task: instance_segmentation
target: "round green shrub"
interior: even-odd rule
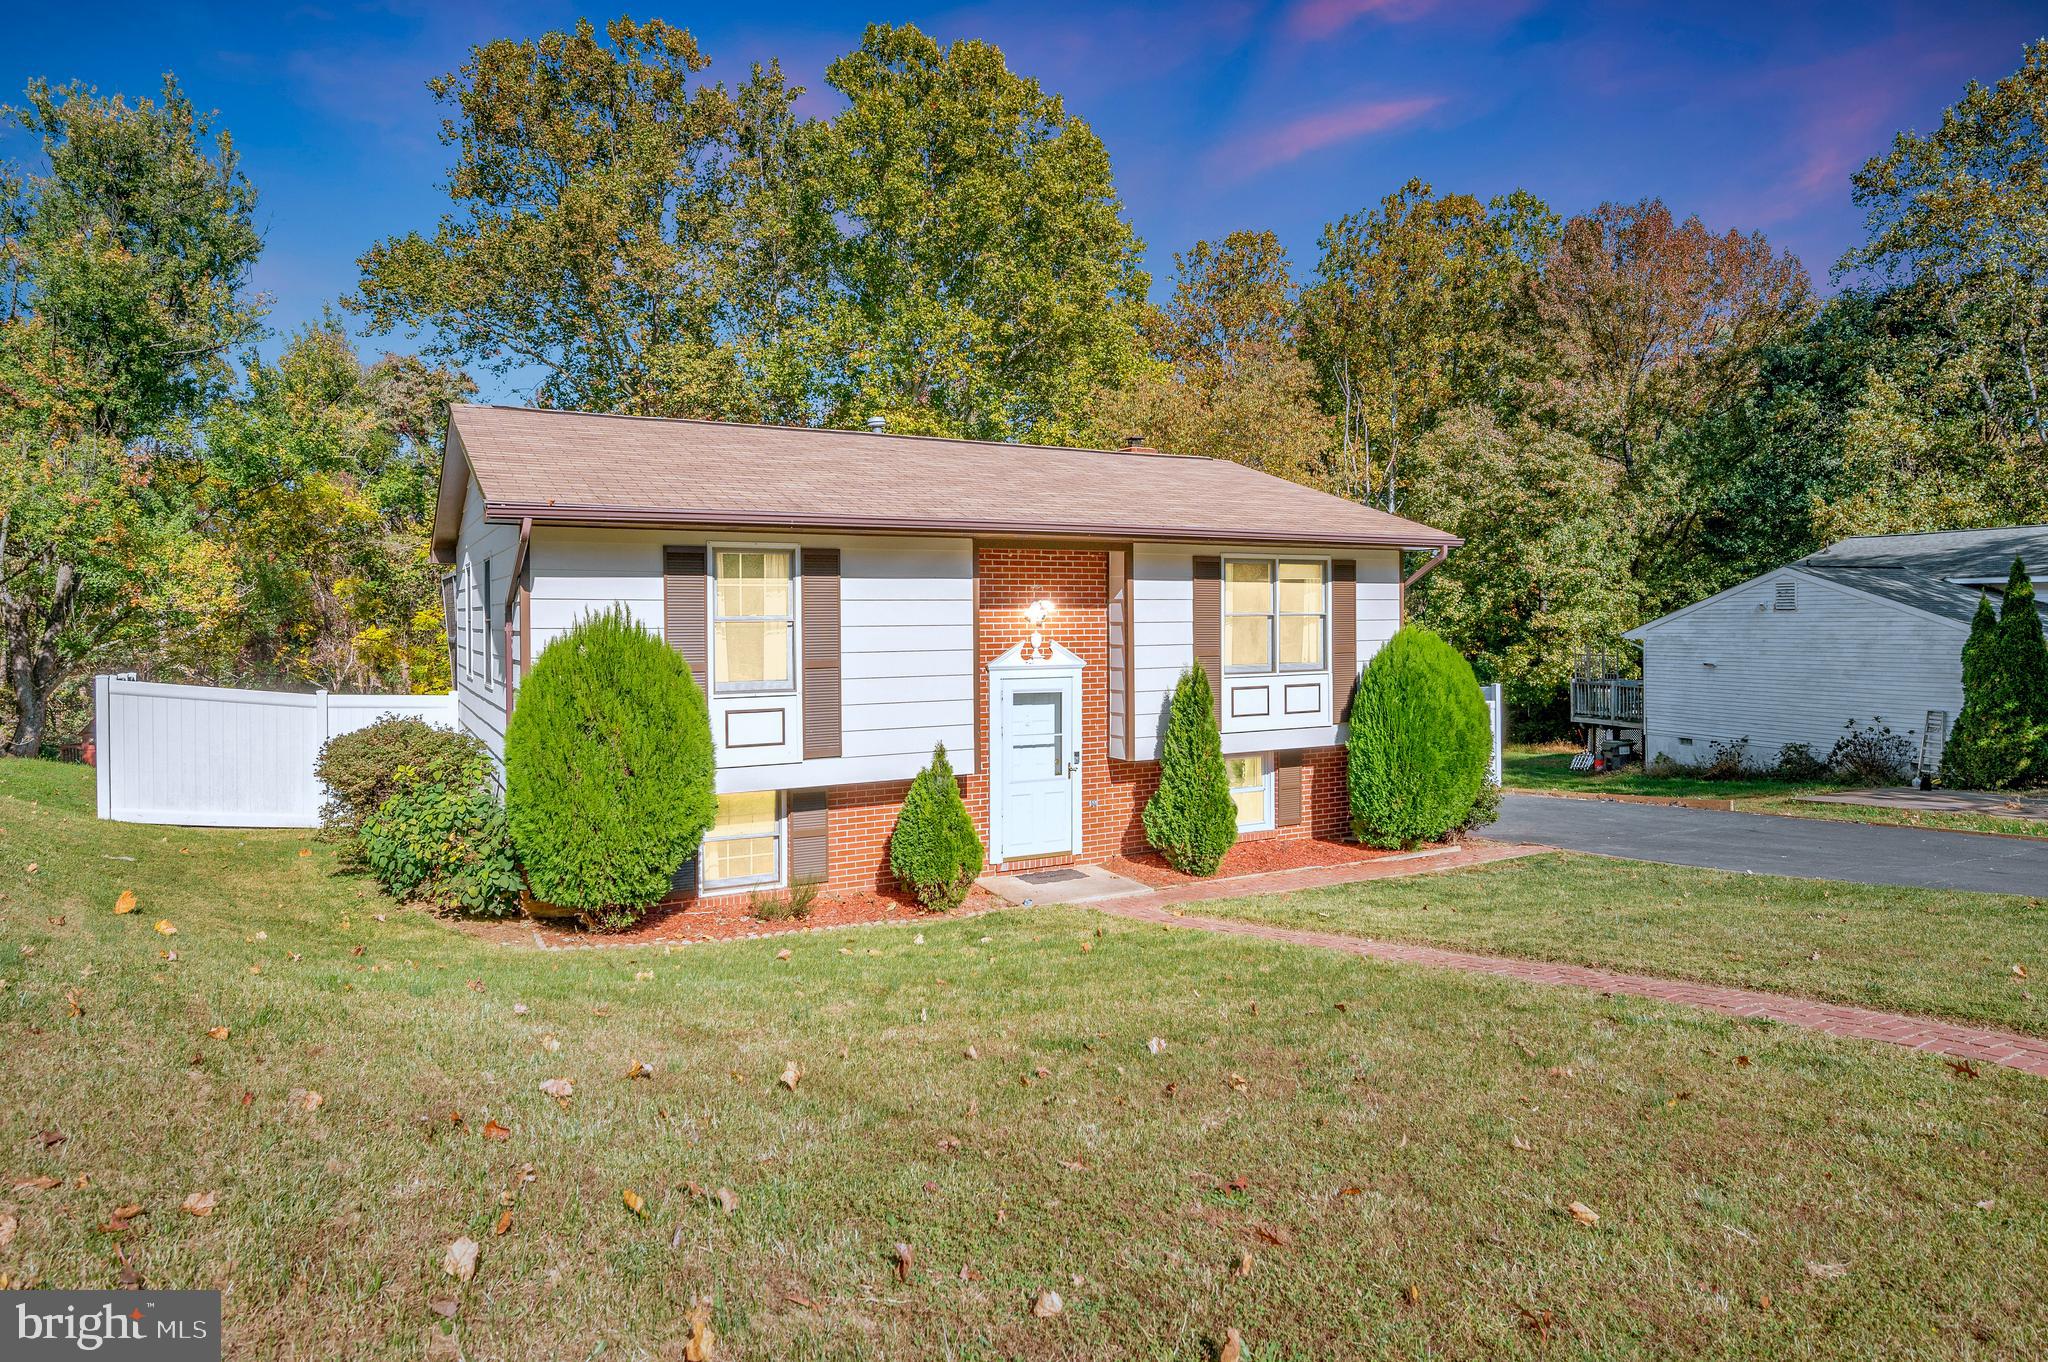
[[[911,889],[923,908],[942,913],[958,906],[985,865],[985,852],[942,744],[937,745],[930,763],[911,782],[890,840],[889,863],[897,879]]]
[[[1491,727],[1486,703],[1470,665],[1438,635],[1414,625],[1399,630],[1373,657],[1360,682],[1349,720],[1347,775],[1354,834],[1361,843],[1382,848],[1403,848],[1438,839],[1463,826],[1481,795],[1491,763]]]
[[[328,792],[321,811],[324,830],[339,837],[352,839],[366,817],[399,788],[401,771],[408,771],[415,780],[435,781],[449,779],[478,763],[489,763],[489,749],[477,738],[465,732],[433,725],[420,718],[387,715],[364,727],[329,739],[320,751],[314,771]]]
[[[591,926],[615,929],[633,924],[668,892],[675,871],[694,854],[715,818],[714,753],[705,698],[677,653],[618,610],[587,618],[545,647],[522,686],[505,739],[507,818],[532,894],[539,900],[576,912]]]
[[[1159,747],[1160,785],[1142,812],[1148,842],[1177,870],[1199,876],[1213,875],[1237,839],[1237,810],[1231,796],[1211,687],[1203,668],[1190,668],[1181,675],[1173,695]]]
[[[492,783],[487,756],[439,779],[423,779],[409,767],[400,769],[396,790],[363,820],[357,835],[367,866],[392,896],[478,917],[495,918],[516,913],[522,884],[505,815]]]

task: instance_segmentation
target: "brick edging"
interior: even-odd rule
[[[1755,990],[1620,972],[1600,968],[1487,955],[1414,944],[1280,927],[1255,922],[1183,915],[1166,903],[1124,899],[1085,904],[1107,914],[1159,925],[1190,928],[1300,946],[1329,949],[1386,962],[1449,969],[1536,984],[1579,987],[1600,992],[1701,1008],[1740,1018],[1758,1018],[1833,1035],[1880,1042],[1958,1060],[1995,1064],[2048,1078],[2048,1038]]]

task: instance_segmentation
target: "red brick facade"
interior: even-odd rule
[[[1091,862],[1147,850],[1141,811],[1158,783],[1157,763],[1116,761],[1109,756],[1108,557],[1106,551],[988,544],[976,546],[977,640],[975,675],[976,774],[960,778],[965,801],[986,842],[989,829],[988,751],[989,711],[988,664],[1030,635],[1023,611],[1031,601],[1049,597],[1059,608],[1042,632],[1085,660],[1082,687],[1082,845],[1074,856],[1049,859]],[[888,841],[909,782],[899,781],[838,788],[828,794],[829,889],[897,889],[888,867]],[[1346,836],[1349,824],[1343,752],[1333,747],[1302,754],[1303,820],[1299,825],[1245,835],[1250,839]]]

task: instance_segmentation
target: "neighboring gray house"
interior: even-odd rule
[[[2036,581],[2048,572],[2048,525],[1848,539],[1630,631],[1643,648],[1644,757],[1699,762],[1714,743],[1748,737],[1754,758],[1770,762],[1785,743],[1802,742],[1823,757],[1852,721],[1887,725],[1933,763],[1962,703],[1960,653],[1980,594],[2001,595],[2013,558],[2021,557]]]

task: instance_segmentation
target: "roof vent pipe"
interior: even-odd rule
[[[885,433],[887,428],[887,418],[882,415],[871,415],[866,418],[865,423],[867,429],[870,433],[877,434]]]

